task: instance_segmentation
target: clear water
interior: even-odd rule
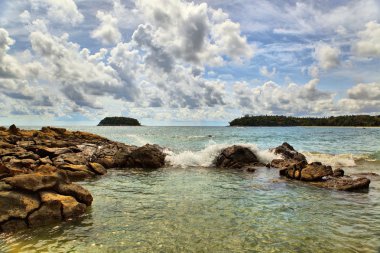
[[[111,170],[106,176],[80,183],[92,192],[94,199],[93,205],[81,219],[51,226],[0,236],[0,252],[380,252],[380,181],[373,180],[368,193],[354,193],[334,191],[310,187],[298,182],[289,182],[279,178],[277,170],[262,168],[253,173],[245,173],[214,169],[206,167],[221,148],[229,144],[246,143],[262,158],[268,157],[267,149],[278,145],[285,141],[308,154],[309,159],[322,159],[327,163],[344,168],[348,172],[370,171],[380,173],[380,128],[237,128],[215,127],[85,127],[76,129],[97,133],[114,140],[137,145],[156,143],[168,148],[168,167],[149,172],[138,170]]]

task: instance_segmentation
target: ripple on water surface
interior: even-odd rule
[[[44,227],[4,236],[0,239],[0,251],[19,252],[126,252],[293,252],[377,252],[380,246],[380,199],[378,193],[371,192],[367,194],[339,192],[309,187],[299,183],[290,183],[273,179],[277,178],[277,170],[262,169],[253,174],[240,173],[200,168],[167,168],[152,172],[132,171],[112,171],[106,176],[98,180],[81,183],[92,192],[95,198],[93,205],[86,215],[80,219],[49,227]]]

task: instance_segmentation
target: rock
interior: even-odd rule
[[[7,221],[0,225],[1,230],[4,232],[13,232],[28,228],[26,222],[22,219],[12,219],[8,221]]]
[[[51,174],[56,172],[59,170],[56,167],[49,164],[44,164],[42,165],[41,165],[35,168],[34,171],[38,173],[47,174]]]
[[[62,184],[58,184],[54,187],[55,191],[63,195],[67,195],[75,197],[76,200],[89,206],[92,204],[93,198],[90,192],[81,186],[76,184],[66,184],[60,183]]]
[[[42,127],[41,130],[42,132],[46,132],[51,133],[49,132],[54,132],[60,135],[63,135],[66,131],[66,129],[64,128],[53,127],[47,126],[49,127]]]
[[[107,173],[107,170],[103,167],[104,166],[98,163],[89,163],[90,167],[95,173],[99,175],[103,175]]]
[[[344,176],[344,170],[340,168],[336,169],[333,171],[333,177],[340,177]]]
[[[0,148],[3,149],[13,149],[11,148],[15,147],[15,145],[2,141],[0,141]]]
[[[43,164],[52,164],[53,163],[49,157],[50,156],[47,156],[43,158],[39,158],[39,161]]]
[[[160,146],[147,144],[143,146],[136,149],[132,151],[130,155],[125,162],[126,167],[156,169],[161,167],[164,166],[165,162],[165,156],[166,156],[163,152],[163,150],[159,147]]]
[[[64,218],[67,219],[72,217],[76,217],[84,213],[86,209],[86,205],[78,202],[74,197],[70,196],[66,196],[55,193],[54,192],[44,191],[45,192],[40,192],[40,196],[43,203],[55,201],[59,201],[62,205],[62,213]]]
[[[10,176],[11,171],[6,166],[1,163],[0,164],[0,179],[5,177]]]
[[[18,128],[13,124],[8,128],[8,132],[11,134],[15,135],[19,134],[20,129]]]
[[[344,191],[355,191],[366,190],[369,188],[370,180],[366,178],[360,178],[354,179],[350,177],[341,177],[337,178],[331,177],[326,180],[319,182],[312,182],[311,184],[319,187],[332,189]]]
[[[31,191],[35,192],[36,191],[44,189],[48,189],[54,187],[56,184],[58,180],[58,175],[56,174],[50,174],[32,173],[34,174],[15,175],[17,176],[10,177],[3,179],[3,181],[15,188]]]
[[[295,167],[298,169],[302,169],[302,168],[306,167],[307,163],[306,161],[291,160],[279,159],[275,159],[271,161],[270,167],[271,167],[283,169],[287,169]]]
[[[62,155],[68,153],[73,153],[76,149],[73,150],[72,148],[55,148],[44,146],[38,145],[34,145],[36,146],[31,146],[27,147],[27,150],[31,151],[37,154],[41,157],[48,157],[51,159],[60,155]]]
[[[95,176],[95,174],[90,174],[84,171],[75,171],[63,170],[59,170],[66,174],[66,176],[70,179],[68,180],[75,181],[80,181],[91,178]]]
[[[88,158],[82,153],[64,153],[66,154],[62,154],[52,159],[55,166],[59,166],[65,164],[69,164],[80,165],[87,164],[88,160]]]
[[[316,181],[320,180],[324,177],[332,175],[333,173],[331,166],[325,166],[318,162],[314,162],[307,165],[307,166],[300,171],[301,172],[300,179],[306,181]]]
[[[90,175],[94,176],[95,175],[94,172],[91,171],[87,165],[83,165],[69,164],[65,164],[60,166],[59,165],[59,169],[64,170],[75,171],[79,171],[87,173]]]
[[[40,204],[40,202],[37,196],[33,194],[19,192],[17,191],[0,191],[0,223],[8,220],[11,218],[22,218],[22,219],[26,218],[29,213],[34,210],[38,208]]]
[[[274,149],[274,152],[277,156],[278,154],[280,155],[284,158],[282,159],[291,160],[302,161],[306,161],[306,157],[302,154],[296,151],[291,145],[286,142],[285,142],[280,146],[279,146]]]
[[[244,167],[248,165],[253,165],[258,164],[260,163],[258,159],[254,153],[248,148],[240,146],[235,145],[230,147],[223,149],[221,153],[216,159],[215,163],[216,167],[225,168],[240,168]]]
[[[32,213],[28,216],[28,222],[30,227],[36,227],[45,225],[57,222],[62,220],[62,213],[61,215],[62,204],[60,201],[56,200],[52,200],[42,204],[40,208]]]

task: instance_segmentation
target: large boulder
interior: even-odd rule
[[[327,166],[322,164],[319,162],[314,162],[309,164],[304,168],[300,171],[300,179],[306,181],[318,181],[325,177],[332,175],[333,175],[333,171],[331,166]]]
[[[262,166],[264,164],[261,164],[257,157],[249,148],[241,146],[233,145],[235,146],[228,147],[224,149],[216,159],[215,164],[216,167],[225,168],[235,168],[239,169],[247,166],[258,165]]]
[[[36,210],[40,206],[40,202],[38,196],[34,194],[27,193],[15,191],[0,191],[0,223],[8,220],[12,218],[20,218],[25,219],[31,211]]]
[[[60,183],[62,184],[57,184],[54,189],[54,190],[60,194],[65,195],[71,196],[75,197],[76,200],[89,206],[92,204],[93,198],[91,194],[88,190],[77,184],[67,183]]]
[[[165,162],[165,153],[164,153],[162,148],[157,145],[153,145],[147,144],[143,146],[133,150],[128,156],[126,156],[124,161],[121,165],[126,167],[133,168],[137,168],[156,169],[161,167],[164,166]]]
[[[56,200],[51,200],[53,201],[46,202],[42,204],[40,208],[32,213],[28,216],[28,223],[30,227],[35,227],[42,226],[60,221],[62,220],[62,212],[61,214],[62,205],[60,201]]]
[[[10,177],[3,179],[3,181],[15,188],[35,192],[39,190],[52,188],[56,185],[59,179],[58,174],[48,174],[34,173],[32,174],[28,174],[18,175],[11,177]]]
[[[74,197],[61,195],[51,191],[42,191],[44,192],[40,192],[40,197],[42,202],[45,203],[51,203],[51,206],[52,205],[59,202],[62,206],[62,213],[64,218],[66,219],[79,216],[80,215],[84,213],[86,209],[86,205],[77,201]]]

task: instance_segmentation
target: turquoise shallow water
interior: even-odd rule
[[[305,152],[309,160],[320,159],[351,172],[370,171],[380,173],[380,128],[241,128],[211,127],[83,127],[75,129],[93,132],[117,141],[138,145],[156,143],[168,148],[168,166],[156,171],[146,172],[139,170],[111,170],[106,176],[81,183],[94,194],[94,203],[85,216],[77,220],[0,237],[0,252],[380,252],[380,181],[373,180],[368,193],[354,193],[334,191],[310,187],[298,182],[289,182],[279,178],[277,170],[262,168],[253,173],[244,173],[207,168],[218,151],[228,144],[246,143],[263,159],[271,157],[267,149],[287,141],[296,148]]]

